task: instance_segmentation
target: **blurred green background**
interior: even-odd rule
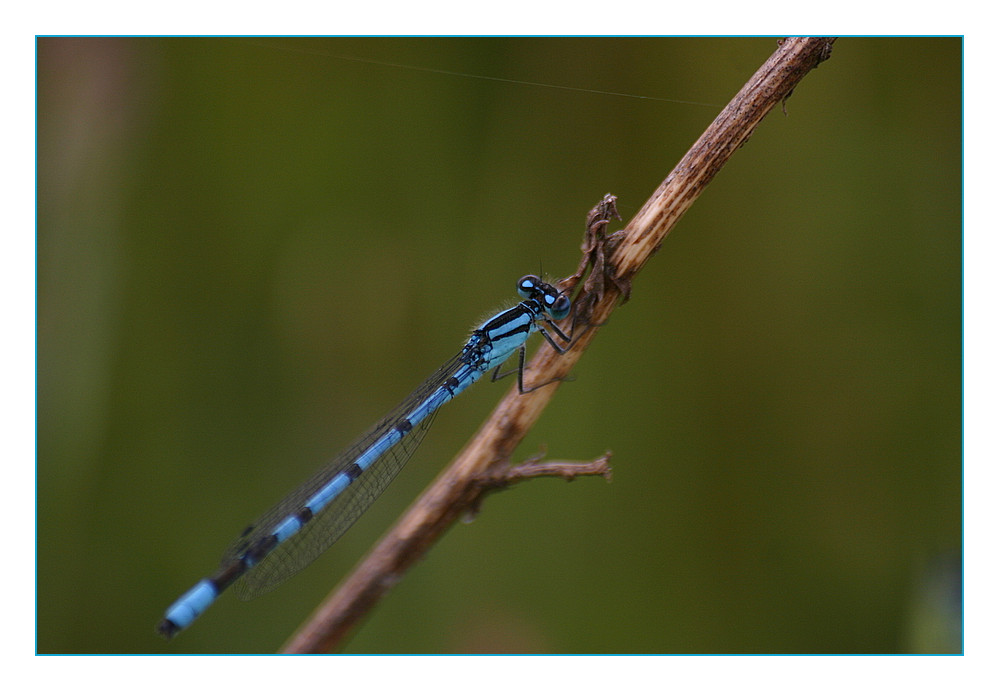
[[[166,605],[213,569],[226,544],[248,523],[396,403],[456,350],[481,317],[515,300],[514,281],[524,273],[568,274],[575,268],[586,212],[609,191],[628,220],[720,109],[775,49],[775,39],[42,39],[38,41],[38,214],[37,647],[39,652],[259,652],[275,650],[464,443],[510,384],[479,384],[442,412],[419,452],[382,498],[330,552],[280,589],[248,604],[228,594],[169,645],[152,632]],[[768,117],[702,196],[635,282],[633,298],[606,325],[517,455],[586,460],[613,450],[614,482],[537,480],[489,498],[475,522],[456,526],[374,611],[346,647],[346,652],[755,653],[948,652],[960,647],[962,452],[962,44],[960,39],[847,39]],[[672,99],[640,99],[466,77],[410,67]]]

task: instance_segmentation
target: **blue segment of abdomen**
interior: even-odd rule
[[[305,505],[313,514],[317,514],[325,508],[325,506],[344,490],[352,482],[346,472],[342,472],[323,488],[312,498]]]
[[[204,579],[197,584],[175,602],[167,611],[164,618],[170,621],[179,629],[185,628],[213,603],[218,594],[210,580]]]

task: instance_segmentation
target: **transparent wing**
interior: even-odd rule
[[[436,415],[436,409],[363,472],[333,500],[301,527],[298,532],[279,544],[258,564],[246,572],[233,586],[238,598],[247,600],[271,590],[312,562],[332,545],[381,494],[419,446]],[[478,378],[482,373],[465,365],[459,357],[455,357],[438,370],[396,408],[311,478],[265,514],[232,543],[223,556],[222,565],[240,558],[250,545],[272,534],[278,525],[289,516],[297,514],[318,491],[354,463],[359,456],[449,379],[457,375],[464,380]]]

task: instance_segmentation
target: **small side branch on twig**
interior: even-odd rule
[[[543,477],[553,477],[571,481],[582,476],[601,476],[610,481],[612,477],[612,469],[609,463],[612,454],[608,452],[594,460],[589,462],[559,461],[543,461],[531,459],[518,464],[495,468],[477,480],[484,489],[489,491],[503,489],[528,479]]]

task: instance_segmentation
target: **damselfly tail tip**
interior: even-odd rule
[[[168,619],[163,619],[156,625],[156,633],[168,640],[172,639],[180,630],[176,624]]]

